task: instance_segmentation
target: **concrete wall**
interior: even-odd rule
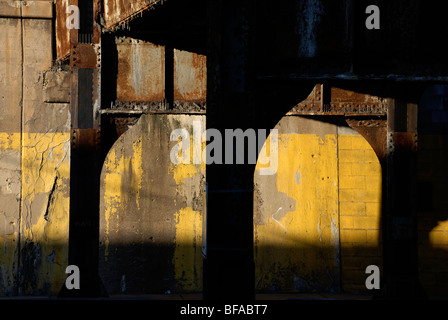
[[[0,295],[49,295],[57,293],[65,280],[65,267],[68,253],[69,181],[70,122],[67,96],[58,91],[67,85],[54,85],[51,73],[57,74],[56,78],[64,78],[62,70],[50,70],[52,63],[52,3],[48,1],[32,1],[25,3],[16,2],[14,6],[2,0],[0,7],[2,16],[9,15],[9,18],[0,18],[0,41],[3,45],[0,49],[0,137],[0,202],[1,206],[0,239],[3,245],[0,251]],[[27,19],[28,15],[34,19]]]
[[[381,266],[381,251],[379,245],[381,186],[381,168],[374,152],[364,138],[351,129],[324,122],[296,117],[285,117],[278,123],[279,135],[279,161],[277,174],[272,176],[258,175],[259,165],[255,173],[255,184],[256,188],[254,205],[256,280],[256,288],[261,292],[307,292],[320,291],[335,292],[342,289],[351,292],[365,291],[365,268],[372,263]]]
[[[204,129],[205,124],[203,116],[176,115],[143,115],[135,125],[118,139],[110,151],[104,164],[101,181],[100,246],[100,275],[109,294],[130,294],[201,291],[202,285],[202,225],[205,206],[205,164],[173,164],[170,159],[170,151],[178,142],[169,140],[173,129],[184,128],[189,130],[193,140],[193,121],[199,121]]]
[[[365,289],[365,268],[372,263],[381,266],[381,251],[379,246],[380,228],[381,168],[375,154],[364,138],[349,128],[299,117],[282,118],[277,127],[279,131],[278,168],[276,175],[259,175],[262,165],[258,164],[255,173],[254,213],[254,236],[256,271],[256,287],[259,292],[281,292],[338,291],[342,289],[352,292],[359,292]],[[204,202],[205,164],[172,164],[169,153],[176,142],[168,140],[173,129],[187,128],[193,140],[193,121],[200,121],[203,129],[205,116],[171,115],[145,115],[115,143],[108,155],[102,173],[100,257],[100,274],[109,294],[120,294],[183,292],[200,292],[202,288],[202,234],[205,209]],[[192,153],[193,141],[190,146]]]
[[[260,292],[298,292],[320,290],[332,291],[365,292],[365,268],[372,263],[381,267],[381,168],[375,154],[364,138],[349,128],[294,116],[286,116],[276,125],[279,130],[278,168],[275,175],[261,176],[259,163],[255,172],[254,213],[254,248],[256,267],[256,289]],[[68,256],[70,127],[68,87],[68,71],[52,67],[52,13],[50,1],[26,2],[25,8],[11,6],[8,1],[0,1],[0,36],[0,224],[0,295],[55,295],[63,285]],[[181,115],[142,115],[137,123],[117,140],[104,162],[101,181],[100,234],[100,276],[109,294],[196,292],[202,291],[202,252],[205,209],[205,164],[172,164],[169,153],[177,142],[169,140],[173,129],[186,128],[192,134],[193,121],[199,121],[205,129],[205,116]],[[448,246],[448,232],[446,212],[446,163],[448,146],[446,134],[432,132],[420,135],[419,171],[421,203],[428,205],[419,209],[420,271],[423,285],[428,292],[443,293],[448,283],[446,269]],[[165,98],[164,47],[128,39],[117,43],[117,100],[159,101]],[[205,56],[175,49],[173,53],[174,65],[173,86],[175,100],[204,101],[206,92]],[[445,110],[433,110],[432,115],[446,116]],[[33,19],[26,18],[34,10]]]

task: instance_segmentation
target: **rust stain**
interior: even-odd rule
[[[95,69],[97,65],[98,60],[98,56],[93,45],[80,43],[72,47],[70,55],[70,66],[73,68],[86,68]]]
[[[362,135],[369,143],[372,148],[375,152],[380,162],[386,160],[387,152],[387,120],[383,119],[374,119],[362,120],[355,118],[347,118],[346,121],[348,125]]]
[[[165,78],[164,50],[163,46],[160,46],[138,40],[128,38],[122,39],[117,39],[118,62],[117,85],[117,99],[124,101],[162,101],[165,97],[165,93],[164,76]]]
[[[367,104],[377,104],[381,101],[379,97],[352,91],[335,87],[331,88],[331,95],[332,99],[331,99],[333,103],[347,103],[347,102]]]
[[[143,12],[154,8],[158,4],[163,4],[164,0],[150,0],[142,1],[120,0],[104,0],[104,11],[105,29],[113,29],[118,26],[127,22],[135,18]]]
[[[174,100],[191,101],[206,101],[206,56],[186,51],[179,50],[175,50],[174,57]]]
[[[324,97],[323,86],[322,84],[316,84],[316,85],[308,97],[293,108],[288,114],[314,114],[337,115],[385,115],[388,107],[387,100],[380,97],[369,95],[335,87],[332,87],[330,91],[330,97]],[[324,99],[329,101],[325,103]]]
[[[57,60],[63,60],[67,58],[70,53],[70,30],[66,26],[66,20],[67,16],[66,9],[68,5],[68,0],[58,0],[55,5],[56,13],[56,44]]]
[[[303,112],[321,112],[323,108],[322,101],[322,90],[323,92],[322,84],[316,84],[312,91],[306,99],[301,102],[293,108],[292,113]]]

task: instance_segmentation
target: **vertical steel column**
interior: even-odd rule
[[[101,102],[100,85],[101,87],[100,77],[101,57],[100,44],[101,32],[98,25],[94,22],[94,18],[99,10],[97,1],[88,0],[80,3],[81,28],[77,30],[73,28],[70,32],[70,84],[71,96],[70,101],[72,126],[71,131],[70,194],[69,259],[69,264],[78,266],[80,271],[80,289],[74,289],[68,290],[64,285],[59,296],[74,296],[78,297],[97,296],[101,295],[101,284],[98,274],[99,203],[101,163],[101,146],[100,115],[99,111]]]
[[[223,145],[222,156],[222,164],[207,164],[206,173],[208,186],[207,241],[207,255],[204,261],[204,299],[254,299],[253,226],[253,178],[255,165],[247,163],[247,156],[244,164],[225,164],[226,153]],[[207,81],[207,128],[220,130],[223,144],[230,141],[225,140],[225,129],[235,129],[240,128],[244,131],[249,128],[253,128],[253,75],[251,65],[251,37],[254,9],[252,1],[242,0],[220,1],[207,1],[208,26]],[[235,159],[234,151],[231,156]]]
[[[387,159],[386,170],[383,190],[385,191],[385,212],[383,212],[383,242],[384,291],[385,298],[397,299],[422,297],[422,290],[418,278],[417,213],[416,180],[417,176],[416,167],[417,143],[417,105],[409,102],[406,98],[399,98],[392,100],[388,109],[387,120]]]

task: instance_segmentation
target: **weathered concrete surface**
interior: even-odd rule
[[[41,16],[47,18],[51,11],[47,11],[49,2],[35,4],[30,2],[28,9],[22,7],[22,15],[24,19],[0,19],[1,28],[0,35],[3,45],[0,51],[0,84],[0,106],[2,111],[0,117],[0,182],[1,224],[0,237],[3,245],[0,254],[2,263],[0,273],[0,295],[49,295],[58,293],[65,278],[65,267],[67,263],[68,243],[68,194],[70,135],[70,121],[67,103],[44,103],[44,74],[51,67],[52,53],[52,21],[48,19],[36,19]],[[55,79],[47,79],[45,83],[47,88],[56,86]],[[34,19],[26,19],[32,14]]]
[[[255,174],[254,215],[254,241],[256,269],[256,289],[260,292],[299,292],[348,290],[354,292],[364,291],[365,266],[372,264],[381,265],[380,234],[381,170],[375,154],[364,138],[349,128],[298,117],[285,117],[279,123],[278,169],[276,174],[269,176],[259,174],[263,165],[258,164]],[[169,141],[169,134],[173,129],[187,128],[192,135],[192,121],[205,119],[198,116],[182,116],[148,115],[142,117],[136,125],[121,136],[109,153],[103,169],[101,199],[100,275],[110,294],[200,291],[202,262],[200,250],[202,234],[204,165],[185,164],[173,165],[168,157],[175,142]]]
[[[200,291],[202,287],[202,261],[201,256],[202,220],[204,209],[204,181],[205,169],[204,165],[186,164],[173,165],[170,159],[170,150],[177,142],[170,141],[170,135],[173,129],[184,128],[192,132],[193,121],[202,121],[203,117],[182,115],[143,115],[137,124],[120,137],[110,151],[103,167],[101,183],[100,246],[100,275],[109,294],[134,293],[155,293]]]
[[[1,206],[0,211],[0,241],[1,245],[0,254],[0,295],[15,294],[15,282],[17,274],[18,264],[17,264],[19,228],[21,186],[20,181],[20,134],[2,132],[0,135],[0,202]]]
[[[279,131],[278,170],[274,176],[259,175],[262,165],[257,164],[255,175],[254,208],[254,253],[256,265],[256,289],[260,292],[308,292],[317,291],[334,292],[342,289],[362,292],[365,278],[365,267],[371,264],[380,264],[381,253],[379,243],[381,188],[381,169],[377,157],[365,139],[351,129],[319,121],[297,117],[285,117],[276,125]]]
[[[48,103],[70,103],[70,98],[69,94],[70,92],[70,80],[69,71],[56,68],[54,68],[44,73],[43,86],[44,101]]]
[[[4,17],[19,18],[19,17],[26,18],[36,18],[45,19],[43,18],[51,19],[53,15],[53,1],[36,0],[38,1],[26,1],[6,0],[2,0],[0,3],[0,16]]]
[[[19,19],[0,19],[0,57],[0,135],[0,223],[0,241],[1,245],[0,254],[0,294],[7,295],[16,293],[16,281],[18,266],[17,256],[19,251],[18,245],[19,243],[20,207],[21,185],[20,181],[21,169],[20,165],[21,151],[21,110],[22,88],[22,76],[21,59],[22,53],[20,40],[21,36],[21,24]]]
[[[0,47],[0,65],[2,69],[0,73],[0,103],[2,107],[2,111],[0,114],[0,127],[2,132],[15,133],[20,132],[21,114],[22,84],[22,68],[21,64],[22,50],[20,39],[21,37],[21,24],[19,19],[6,19],[0,18],[0,40],[2,44]]]
[[[51,67],[52,51],[51,20],[33,20],[23,20],[24,26],[23,41],[24,45],[23,64],[24,74],[22,145],[22,188],[21,221],[20,289],[23,294],[56,294],[63,284],[68,255],[68,249],[69,195],[68,191],[70,143],[70,122],[68,104],[64,103],[49,104],[44,102],[44,76]]]
[[[278,124],[279,133],[278,152],[278,169],[276,174],[271,176],[262,176],[255,173],[255,194],[254,213],[255,233],[256,289],[262,291],[272,291],[295,292],[319,290],[324,291],[335,290],[339,284],[339,230],[338,205],[337,126],[296,117],[285,117]]]

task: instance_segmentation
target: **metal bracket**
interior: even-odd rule
[[[94,150],[100,150],[101,144],[101,131],[98,129],[81,129],[77,128],[71,130],[71,145],[72,149],[83,151]]]
[[[100,47],[92,44],[79,43],[72,46],[70,54],[70,68],[79,68],[94,69],[98,68],[101,62],[100,59]]]

